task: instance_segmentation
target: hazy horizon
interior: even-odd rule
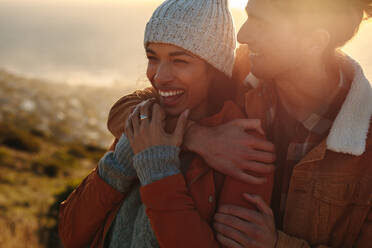
[[[161,0],[142,0],[138,1],[114,0],[60,0],[51,2],[44,0],[0,0],[0,67],[10,71],[32,77],[36,77],[54,81],[72,83],[83,83],[101,85],[107,85],[116,81],[126,84],[130,87],[143,86],[146,80],[145,75],[146,61],[143,46],[143,33],[146,22]],[[367,76],[372,79],[372,53],[366,53],[372,40],[372,22],[362,26],[360,32],[344,50],[362,64]],[[235,8],[232,10],[237,30],[245,19],[244,10]],[[242,1],[235,0],[234,5],[238,6]]]

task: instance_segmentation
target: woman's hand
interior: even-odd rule
[[[211,128],[194,125],[187,129],[184,144],[185,148],[195,152],[202,156],[209,165],[218,171],[241,181],[252,184],[260,184],[266,181],[265,177],[257,177],[249,174],[250,171],[260,174],[272,173],[275,167],[271,164],[275,161],[275,148],[273,144],[265,139],[263,130],[262,130],[260,121],[256,119],[236,119],[225,124]],[[254,133],[249,131],[256,131]]]
[[[154,105],[152,101],[146,101],[135,109],[129,117],[126,126],[125,132],[127,135],[133,151],[136,154],[150,147],[161,145],[179,146],[182,144],[185,128],[186,127],[189,110],[186,110],[179,116],[175,130],[172,135],[164,131],[166,113],[156,102]],[[152,105],[152,111],[150,110]]]
[[[258,210],[248,209],[232,205],[224,205],[220,207],[214,217],[215,221],[213,226],[217,234],[216,237],[219,242],[226,247],[237,248],[274,248],[278,237],[277,231],[275,225],[273,213],[271,209],[260,196],[256,195],[243,194],[244,198],[256,206]]]

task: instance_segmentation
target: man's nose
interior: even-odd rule
[[[156,71],[156,73],[154,77],[154,82],[158,84],[162,84],[170,82],[173,80],[173,74],[171,66],[167,63],[160,63]]]

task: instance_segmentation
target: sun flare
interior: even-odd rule
[[[244,9],[248,1],[249,0],[231,0],[229,1],[230,3],[231,8],[235,8]]]

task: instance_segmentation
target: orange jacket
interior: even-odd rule
[[[216,172],[206,165],[203,159],[196,157],[191,163],[185,175],[179,174],[165,178],[140,188],[142,202],[146,207],[146,212],[158,241],[161,247],[220,247],[215,238],[214,233],[210,226],[217,204],[216,199],[219,199],[218,190],[224,182],[234,194],[228,195],[222,199],[224,203],[232,203],[252,207],[241,196],[242,192],[254,193],[263,192],[265,199],[270,200],[273,183],[273,175],[270,175],[268,182],[263,185],[256,186],[238,183],[228,177],[225,181],[216,179]],[[60,212],[59,230],[61,239],[66,248],[83,247],[103,247],[106,234],[121,204],[125,199],[125,195],[118,192],[101,179],[96,168],[61,205]],[[214,126],[238,118],[244,117],[239,108],[232,102],[226,102],[221,112],[202,121],[202,125]],[[234,185],[240,188],[230,188]]]

